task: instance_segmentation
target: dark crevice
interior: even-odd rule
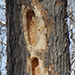
[[[39,64],[38,59],[37,58],[33,58],[32,63],[31,61],[32,65],[32,75],[37,75],[35,73],[35,69]]]

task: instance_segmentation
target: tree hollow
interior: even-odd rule
[[[28,37],[30,45],[35,46],[35,40],[36,36],[35,38],[36,34],[35,36],[36,32],[35,34],[36,27],[35,29],[35,23],[33,19],[34,19],[35,15],[34,11],[32,10],[28,10],[26,14],[27,21],[27,25]]]
[[[39,62],[37,58],[34,58],[31,63],[32,63],[32,75],[41,75],[39,66]]]

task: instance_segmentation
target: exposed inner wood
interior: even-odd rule
[[[56,69],[55,75],[58,75],[58,73]]]
[[[33,10],[28,10],[27,14],[26,18],[27,16],[27,28],[29,40],[29,43],[33,46],[35,46],[35,41],[36,37],[35,33],[36,34],[35,32],[36,28],[35,27],[35,23],[32,18],[35,17],[35,14]]]
[[[59,6],[59,5],[62,6],[62,0],[56,0],[56,5]]]
[[[31,63],[32,63],[32,75],[41,75],[39,67],[39,63],[37,58],[34,58]]]

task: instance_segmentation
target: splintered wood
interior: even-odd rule
[[[22,14],[23,18],[22,20],[23,24],[23,28],[24,36],[27,46],[27,50],[28,50],[30,54],[30,58],[26,61],[28,62],[27,65],[27,74],[29,71],[29,67],[31,67],[31,75],[49,75],[48,72],[48,71],[44,66],[44,62],[43,57],[41,60],[40,57],[38,57],[36,52],[37,52],[41,53],[43,49],[46,53],[46,51],[48,46],[47,45],[47,40],[49,37],[50,33],[49,33],[52,28],[53,28],[52,24],[53,26],[52,16],[50,20],[47,16],[47,11],[45,10],[44,12],[42,9],[42,4],[40,2],[36,3],[36,0],[32,0],[32,4],[31,2],[30,6],[25,7],[25,5],[22,5]]]

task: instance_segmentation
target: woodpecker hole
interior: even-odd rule
[[[39,63],[38,58],[33,58],[32,63],[31,61],[32,65],[32,75],[41,75],[39,67]]]
[[[27,22],[27,27],[28,35],[29,43],[33,46],[35,46],[35,42],[36,38],[35,40],[36,36],[35,33],[36,35],[35,31],[36,31],[35,21],[33,19],[35,16],[35,14],[33,10],[28,10],[26,14]]]

